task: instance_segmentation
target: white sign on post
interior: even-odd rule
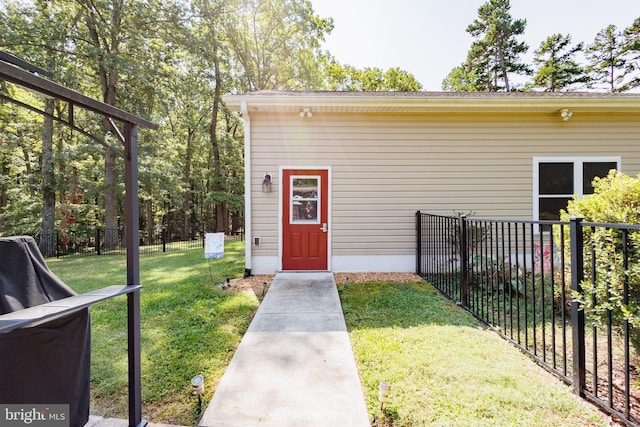
[[[220,258],[224,258],[224,233],[207,233],[205,236],[205,259]]]

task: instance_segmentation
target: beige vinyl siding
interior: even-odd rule
[[[448,215],[455,212],[475,212],[476,217],[532,219],[532,157],[565,156],[621,156],[623,172],[635,176],[640,169],[640,124],[634,115],[577,113],[566,123],[557,114],[529,113],[492,114],[482,113],[430,113],[410,114],[314,113],[312,118],[300,118],[297,113],[251,113],[252,222],[253,236],[261,236],[262,245],[253,249],[253,255],[278,255],[278,193],[280,186],[279,167],[331,167],[331,197],[332,255],[407,255],[415,251],[414,214],[417,210]],[[264,194],[259,191],[265,171],[273,174],[273,193]]]

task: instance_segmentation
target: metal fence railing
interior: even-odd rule
[[[635,363],[640,347],[640,331],[633,326],[634,320],[640,317],[640,225],[586,223],[578,218],[569,222],[551,221],[515,221],[442,216],[416,212],[417,249],[416,260],[417,273],[548,369],[573,386],[575,392],[586,398],[628,425],[640,424],[640,393]]]
[[[123,230],[109,229],[96,229],[84,232],[70,231],[63,233],[57,231],[51,234],[39,234],[34,237],[39,246],[40,250],[45,258],[118,254],[123,256],[126,252],[124,234]],[[139,254],[152,254],[200,248],[204,248],[206,232],[198,233],[188,240],[179,239],[171,236],[166,230],[159,230],[149,235],[146,231],[140,230]],[[231,234],[225,235],[225,243],[244,241],[244,232],[238,232]]]

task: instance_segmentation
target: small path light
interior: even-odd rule
[[[390,389],[391,387],[390,383],[388,382],[382,381],[384,382],[380,382],[379,389],[379,394],[378,394],[380,406],[380,410],[382,410]]]
[[[344,276],[343,281],[341,285],[342,286],[339,286],[338,290],[340,293],[344,291],[346,289],[348,280],[349,280],[348,276]]]
[[[202,397],[201,397],[204,392],[204,379],[202,375],[197,375],[191,379],[192,393],[192,395],[194,395],[198,397],[199,405],[202,401]]]

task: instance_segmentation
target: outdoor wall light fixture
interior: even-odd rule
[[[390,389],[392,385],[388,382],[382,381],[384,382],[380,382],[379,387],[379,396],[380,410],[382,410]]]
[[[573,113],[567,109],[566,108],[559,111],[562,118],[564,121],[568,121],[571,117]]]
[[[264,176],[262,183],[262,192],[265,193],[270,193],[272,190],[272,178],[270,174],[266,173]]]
[[[310,108],[303,108],[300,112],[299,114],[301,118],[302,118],[306,117],[311,118],[313,115]]]

